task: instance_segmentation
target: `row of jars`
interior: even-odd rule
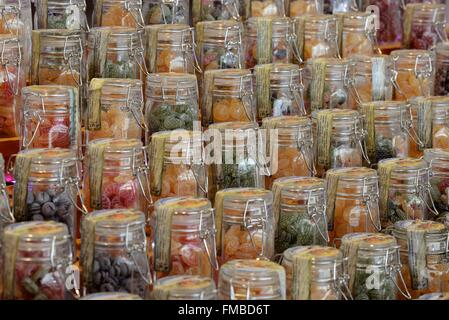
[[[227,189],[223,198],[223,207],[214,208],[223,211],[223,230],[227,230],[219,251],[228,251],[235,241],[246,239],[236,257],[230,257],[218,267],[216,259],[213,212],[207,199],[195,198],[170,198],[157,203],[155,231],[157,237],[152,242],[153,251],[149,249],[145,233],[145,216],[141,211],[120,209],[95,211],[83,218],[81,234],[81,277],[77,268],[72,265],[74,260],[69,232],[64,224],[52,221],[39,221],[16,223],[4,228],[2,239],[2,298],[31,300],[70,299],[78,297],[81,287],[87,294],[104,293],[129,293],[141,298],[166,299],[211,300],[217,298],[235,300],[340,300],[344,299],[371,300],[388,300],[417,298],[424,294],[448,291],[448,279],[447,247],[448,231],[443,224],[431,221],[405,220],[395,223],[392,236],[382,233],[349,233],[342,238],[340,248],[315,245],[293,246],[280,253],[280,264],[268,260],[270,239],[274,231],[265,228],[273,219],[270,202],[262,204],[261,189],[241,189],[240,195],[236,195],[236,189]],[[218,271],[218,291],[213,280],[214,272]],[[237,212],[244,215],[239,222]]]

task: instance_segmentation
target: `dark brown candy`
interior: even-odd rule
[[[42,208],[42,212],[43,216],[49,219],[53,217],[56,211],[56,207],[54,203],[50,202],[46,202],[48,203],[43,204],[41,210]]]
[[[28,211],[29,209],[29,214],[31,215],[36,214],[40,214],[41,212],[41,205],[39,203],[35,202],[34,202],[29,206]]]
[[[33,295],[37,295],[39,292],[40,291],[38,286],[31,278],[27,277],[23,279],[22,284],[24,288],[29,294]]]
[[[32,217],[32,221],[43,221],[44,219],[44,217],[40,214],[34,214]]]
[[[47,202],[51,201],[51,197],[49,196],[47,192],[38,192],[35,196],[35,201],[41,205]]]

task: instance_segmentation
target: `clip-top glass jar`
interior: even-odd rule
[[[254,70],[256,82],[256,91],[258,119],[260,121],[267,117],[275,116],[306,115],[306,112],[303,99],[304,93],[304,87],[302,81],[302,75],[299,66],[295,64],[289,64],[277,63],[273,64],[257,65]]]
[[[257,161],[257,145],[255,139],[256,131],[258,127],[256,123],[233,122],[224,122],[210,125],[209,129],[213,134],[214,139],[221,139],[221,144],[215,146],[219,148],[221,145],[221,152],[217,151],[213,156],[213,162],[209,167],[209,188],[208,193],[211,200],[214,199],[216,191],[228,188],[247,187],[263,187],[262,169]],[[215,142],[209,141],[205,148],[209,147]]]
[[[286,4],[284,0],[250,0],[250,17],[286,17]]]
[[[196,45],[194,33],[195,29],[187,25],[179,24],[171,25],[153,25],[145,27],[146,55],[146,60],[148,67],[150,73],[162,72],[195,73],[195,71],[201,72],[196,54]]]
[[[193,25],[196,25],[199,21],[228,20],[233,20],[238,21],[242,18],[240,13],[242,13],[247,10],[249,11],[250,0],[193,0],[192,5]]]
[[[147,73],[144,56],[144,49],[142,39],[143,31],[125,27],[103,27],[101,28],[93,28],[89,31],[87,46],[87,54],[85,57],[85,68],[86,83],[95,78],[118,78],[143,79]]]
[[[389,56],[383,55],[370,56],[362,55],[355,55],[350,58],[352,70],[352,87],[355,91],[349,97],[350,102],[349,104],[354,110],[359,104],[375,101],[391,100],[393,95],[393,85],[391,81],[391,76],[392,62]]]
[[[118,209],[122,208],[131,209],[136,209],[146,212],[147,206],[153,203],[149,194],[148,166],[147,159],[147,153],[140,140],[132,139],[97,139],[89,142],[86,155],[84,162],[84,179],[83,190],[88,211],[103,209]]]
[[[84,46],[82,32],[79,30],[33,30],[32,36],[33,44],[33,54],[32,58],[31,83],[35,85],[46,85],[51,84],[72,86],[80,88],[82,86],[83,80],[81,75],[83,51]]]
[[[24,59],[23,68],[28,79],[29,75],[32,49],[31,41],[32,25],[32,17],[31,0],[3,0],[0,4],[0,12],[3,12],[0,16],[0,34],[9,34],[18,37],[23,48],[23,55]]]
[[[346,59],[326,58],[317,58],[315,59],[309,59],[305,64],[303,74],[305,91],[304,100],[305,106],[308,113],[318,109],[335,109],[333,108],[350,109],[349,98],[351,93],[352,75],[350,65],[350,61]]]
[[[159,73],[148,75],[147,79],[146,94],[146,121],[150,134],[161,131],[178,129],[193,130],[195,122],[199,121],[198,88],[196,75],[176,73]]]
[[[430,170],[430,174],[431,196],[436,208],[439,212],[449,211],[449,150],[437,149],[424,149],[424,160],[428,163]]]
[[[449,95],[449,41],[445,41],[437,44],[435,52],[436,52],[436,70],[435,81],[434,94],[438,96]]]
[[[312,58],[327,57],[338,57],[338,45],[337,22],[337,17],[330,15],[315,15],[307,16],[309,15],[295,18],[295,32],[297,37],[298,49],[303,61],[306,61]]]
[[[133,79],[115,79],[95,78],[90,81],[89,90],[88,103],[85,122],[86,140],[88,142],[95,139],[104,138],[129,139],[136,139],[140,140],[142,137],[142,131],[146,129],[144,122],[143,107],[144,107],[143,98],[142,81]]]
[[[253,89],[253,76],[250,70],[244,69],[221,69],[219,70],[210,70],[205,72],[203,82],[202,105],[202,115],[203,125],[206,126],[212,123],[219,123],[236,121],[243,122],[255,122],[256,116],[255,99]]]
[[[243,43],[242,38],[243,30],[243,26],[241,22],[229,20],[222,20],[218,21],[207,21],[196,23],[196,28],[200,65],[201,69],[205,71],[219,69],[240,69],[243,64]]]
[[[270,150],[269,154],[270,166],[265,181],[266,188],[271,188],[272,183],[276,178],[291,176],[313,176],[315,171],[313,155],[312,126],[310,119],[308,117],[292,116],[283,116],[279,117],[264,118],[261,129],[266,129],[266,151]],[[272,140],[274,134],[278,134],[276,140]]]
[[[431,188],[429,181],[429,165],[424,160],[420,159],[404,158],[405,159],[392,158],[383,160],[378,163],[379,187],[379,205],[382,216],[382,226],[386,227],[400,220],[413,219],[427,219],[429,211],[438,215],[434,207],[430,192]]]
[[[230,261],[223,265],[220,269],[218,284],[218,298],[221,300],[286,300],[286,276],[284,268],[273,262],[264,260],[242,259],[238,259]]]
[[[286,177],[275,180],[272,188],[274,195],[274,200],[273,207],[276,223],[275,252],[279,254],[283,253],[285,250],[295,246],[314,245],[327,245],[329,238],[327,228],[327,221],[326,217],[324,180],[316,178],[300,177]]]
[[[338,20],[340,55],[344,58],[350,57],[350,56],[355,54],[372,55],[377,48],[377,42],[375,24],[375,15],[368,12],[352,12],[350,13],[339,13],[337,16]]]
[[[96,0],[95,3],[93,17],[93,25],[96,27],[106,27],[119,26],[135,28],[141,28],[145,25],[142,13],[142,0]]]
[[[154,267],[156,279],[174,275],[199,275],[207,277],[212,277],[214,272],[218,270],[218,263],[216,253],[215,232],[214,213],[210,201],[204,198],[182,197],[176,197],[159,200],[155,203],[155,211],[151,221],[153,232],[152,247],[154,251]]]
[[[180,130],[174,130],[172,131],[163,131],[155,133],[151,136],[151,140],[149,148],[150,168],[151,194],[154,200],[176,196],[188,196],[195,197],[207,194],[207,182],[206,169],[202,161],[201,152],[202,152],[201,135],[199,132]]]
[[[84,216],[81,222],[81,252],[80,257],[83,273],[83,284],[86,289],[87,293],[106,292],[124,292],[136,294],[143,298],[146,296],[151,279],[148,255],[148,249],[145,228],[146,217],[142,212],[135,210],[117,209],[115,210],[104,210],[96,211]]]
[[[364,117],[364,127],[366,130],[366,137],[365,142],[368,156],[372,165],[384,159],[397,157],[402,158],[409,156],[409,140],[417,138],[412,135],[413,130],[409,105],[401,101],[376,101],[364,103],[360,106],[361,113]]]
[[[347,276],[343,270],[343,260],[342,253],[337,249],[332,247],[316,246],[299,246],[288,249],[283,253],[282,260],[282,266],[286,269],[287,299],[292,300],[347,300],[352,299],[351,294],[347,286]]]
[[[89,30],[86,14],[86,0],[38,0],[36,1],[35,23],[36,29],[62,29],[77,30],[81,29],[87,31]]]
[[[449,266],[447,263],[448,241],[448,231],[443,224],[431,221],[413,220],[397,221],[394,225],[393,233],[400,247],[400,253],[403,273],[406,286],[405,291],[410,294],[408,298],[415,299],[424,294],[439,291],[441,290],[441,281],[447,281],[447,275],[445,280],[442,270],[447,270]]]
[[[307,15],[310,16],[323,14],[324,6],[324,1],[322,0],[293,0],[289,1],[289,15],[287,16],[294,17],[299,17]]]
[[[331,241],[333,238],[334,243],[348,233],[359,232],[377,232],[381,230],[378,198],[379,200],[378,178],[377,173],[374,169],[362,168],[351,168],[331,169],[326,172],[327,212],[327,218]]]
[[[399,249],[396,240],[393,236],[380,233],[350,233],[342,237],[341,251],[347,260],[347,265],[349,277],[349,287],[355,300],[396,300],[398,289],[398,280],[402,279]]]
[[[67,228],[64,224],[51,221],[32,221],[12,224],[6,227],[2,236],[3,247],[2,251],[3,265],[2,269],[3,299],[8,300],[65,300],[69,298],[69,289],[66,285],[68,278],[67,270],[73,261],[71,241]]]
[[[364,144],[365,132],[363,128],[363,123],[362,118],[358,112],[354,110],[332,109],[328,110],[316,110],[312,114],[313,141],[320,142],[315,144],[315,161],[318,175],[322,177],[326,170],[332,168],[355,167],[362,166],[363,159],[367,160]]]
[[[99,293],[93,293],[80,298],[80,300],[112,300],[116,301],[121,300],[143,300],[140,296],[123,292],[103,292]]]
[[[406,100],[418,96],[429,96],[433,95],[435,76],[435,53],[431,51],[421,50],[394,50],[390,55],[393,61],[393,70],[394,100]]]
[[[143,5],[142,12],[144,19],[146,25],[161,24],[189,24],[191,19],[190,9],[188,0],[143,0]]]
[[[437,43],[443,41],[447,41],[445,15],[446,5],[440,4],[408,4],[405,9],[404,18],[404,29],[403,42],[404,48],[428,50],[434,48]]]
[[[22,109],[20,100],[21,90],[26,82],[26,69],[24,69],[23,50],[26,49],[21,46],[18,37],[8,34],[0,34],[0,116],[0,138],[15,137],[19,135],[20,129],[20,122]]]
[[[66,224],[70,234],[75,241],[77,228],[77,223],[78,196],[81,196],[79,187],[80,179],[80,164],[75,152],[67,149],[55,148],[51,149],[31,149],[22,151],[16,155],[14,170],[14,177],[16,181],[14,188],[14,214],[16,221],[34,221],[51,220]],[[83,202],[81,197],[81,206],[80,210],[83,210]]]
[[[277,63],[275,62],[288,63],[292,62],[293,54],[298,56],[299,52],[296,45],[295,38],[294,21],[286,17],[252,17],[247,20],[246,25],[245,58],[246,68],[250,69],[258,64]]]
[[[6,188],[5,171],[5,161],[2,154],[0,152],[0,234],[3,234],[3,229],[8,225],[15,222],[14,216],[11,209],[10,202],[10,198]],[[0,251],[2,245],[0,241]],[[1,291],[0,296],[1,298]],[[1,262],[1,257],[0,260]]]
[[[449,97],[441,96],[435,96],[433,97],[418,97],[410,99],[411,108],[413,119],[413,127],[415,128],[417,137],[410,146],[411,151],[409,156],[416,158],[422,156],[422,153],[425,148],[440,148],[449,151]]]
[[[217,292],[215,283],[212,278],[195,275],[178,275],[176,276],[171,276],[158,280],[155,284],[151,295],[154,300],[217,300]]]
[[[402,33],[402,1],[394,0],[362,0],[363,5],[362,6],[361,11],[369,10],[377,15],[378,23],[377,38],[380,48],[387,50],[396,49],[401,47]]]
[[[22,92],[23,110],[21,141],[21,145],[23,149],[34,148],[69,148],[78,151],[81,146],[81,121],[78,90],[74,87],[50,85],[41,85],[37,86],[30,86],[23,88]]]
[[[218,191],[215,197],[215,214],[217,250],[219,257],[220,265],[230,260],[241,259],[249,259],[264,258],[271,259],[274,255],[275,219],[272,206],[273,200],[273,193],[269,190],[254,188],[231,188]]]

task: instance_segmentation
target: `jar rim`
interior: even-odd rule
[[[28,221],[26,222],[20,222],[16,223],[6,226],[4,230],[4,234],[17,235],[21,241],[33,241],[50,242],[55,240],[58,241],[66,241],[69,236],[68,228],[65,224],[52,221]]]
[[[347,234],[342,237],[342,246],[348,244],[353,241],[357,241],[359,249],[367,250],[388,249],[397,246],[396,238],[390,235],[382,233],[372,233],[361,232],[357,233],[353,233]]]
[[[206,295],[205,299],[207,300],[209,296],[216,294],[216,287],[214,281],[209,277],[198,275],[173,275],[157,280],[155,286],[155,290],[160,289],[169,291],[169,296],[179,296],[183,297],[192,295],[196,295],[200,293]]]
[[[140,296],[133,294],[122,292],[101,292],[99,293],[93,293],[85,296],[80,299],[81,300],[143,300]]]
[[[354,181],[362,181],[368,179],[372,179],[376,181],[376,183],[378,178],[377,171],[374,169],[363,167],[348,167],[346,168],[340,168],[330,169],[326,172],[335,173],[344,173],[344,175],[340,175],[339,177],[339,181],[343,181],[347,182]]]
[[[63,162],[77,162],[78,158],[75,151],[70,149],[58,148],[47,148],[29,149],[23,150],[18,154],[28,154],[32,155],[32,164],[36,165],[43,164],[59,164]]]
[[[337,262],[338,263],[342,261],[342,255],[341,251],[333,247],[312,245],[310,246],[298,246],[290,248],[284,251],[283,255],[283,259],[288,263],[292,263],[295,256],[300,255],[305,255],[309,256],[311,261],[313,265],[333,263]]]
[[[288,177],[282,177],[277,179],[273,181],[273,186],[278,185],[281,189],[282,192],[300,192],[307,191],[311,189],[319,191],[320,190],[324,190],[325,180],[320,178],[312,177],[305,177],[292,176]]]
[[[144,214],[140,211],[133,209],[105,209],[103,210],[98,210],[91,213],[84,218],[90,221],[96,222],[97,230],[100,228],[126,228],[131,225],[133,225],[133,229],[137,229],[146,223]]]
[[[411,228],[417,228],[421,230],[425,230],[425,236],[428,238],[438,237],[442,237],[447,238],[448,234],[447,229],[444,224],[437,222],[429,220],[401,220],[394,223],[394,228],[393,230],[395,237],[400,238],[407,235],[407,231]]]

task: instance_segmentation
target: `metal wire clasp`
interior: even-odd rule
[[[403,296],[407,299],[412,299],[411,295],[408,289],[401,271],[402,265],[400,259],[400,246],[395,246],[391,248],[393,252],[390,252],[390,248],[386,249],[385,261],[384,268],[386,276],[390,278],[393,282],[396,287]],[[390,266],[388,263],[390,254],[395,254],[394,261]],[[396,275],[398,275],[404,290],[402,290],[397,281]]]
[[[134,47],[133,40],[134,35],[132,34],[129,35],[129,44],[128,49],[129,47],[128,54],[130,59],[135,61],[139,67],[142,73],[146,76],[150,75],[149,74],[145,61],[144,55],[143,42],[142,38],[140,33],[137,33],[137,35],[139,43],[136,47]]]
[[[148,171],[149,173],[148,153],[146,147],[137,147],[132,150],[131,166],[133,174],[136,177],[138,184],[143,196],[150,207],[154,206],[154,202],[150,191],[151,189],[150,181]],[[139,165],[137,162],[137,157],[139,154],[142,155],[142,164]]]
[[[142,0],[125,0],[125,1],[124,5],[126,10],[130,13],[135,21],[138,28],[144,28],[145,25],[144,20],[141,9],[142,7]]]
[[[2,66],[6,72],[6,76],[8,84],[13,94],[17,96],[19,93],[20,76],[21,72],[22,60],[22,54],[18,38],[14,40],[5,40],[0,43],[1,47],[1,51],[0,62]],[[6,57],[6,43],[12,42],[14,41],[16,43],[18,54],[15,59],[10,59]],[[7,66],[11,66],[15,67],[15,73],[10,71]],[[13,83],[14,80],[14,85]]]
[[[318,205],[316,202],[314,203],[311,201],[313,193],[324,189],[320,188],[317,188],[308,190],[307,209],[307,214],[314,224],[323,240],[328,244],[330,240],[329,235],[327,229],[326,208],[326,204]],[[324,226],[324,231],[320,226],[321,219],[324,220],[321,225]]]
[[[199,236],[202,241],[205,250],[209,260],[209,262],[214,270],[219,270],[219,266],[217,258],[216,243],[216,238],[215,236],[217,231],[215,227],[214,209],[212,208],[205,210],[200,210],[199,232]],[[212,221],[210,226],[207,226],[203,219],[205,213],[211,216]]]
[[[70,201],[80,212],[84,215],[88,214],[88,211],[85,205],[83,195],[80,188],[81,176],[79,165],[80,167],[82,160],[78,158],[75,161],[75,166],[76,172],[75,176],[67,176],[64,172],[67,164],[68,164],[73,160],[69,159],[65,159],[61,161],[61,165],[59,169],[59,183],[61,187],[68,190],[67,194]],[[76,196],[74,199],[72,192],[72,187],[75,187],[76,191]],[[80,199],[81,207],[78,205],[77,201],[78,197]]]
[[[423,201],[430,212],[436,216],[440,215],[439,214],[438,210],[437,210],[433,200],[431,192],[430,175],[430,170],[429,168],[425,168],[423,169],[418,169],[416,173],[414,184],[414,186],[416,191],[416,195]],[[426,182],[424,183],[421,181],[420,176],[424,170],[427,177],[425,178]],[[430,199],[431,204],[429,205],[427,199]]]
[[[367,176],[363,177],[362,196],[365,205],[371,222],[374,227],[375,227],[376,231],[381,231],[381,224],[379,215],[378,213],[376,221],[374,221],[371,208],[372,204],[376,204],[378,202],[379,196],[377,185],[377,183],[375,184],[376,188],[376,192],[367,192]]]
[[[266,201],[261,198],[256,199],[250,199],[246,201],[243,219],[244,228],[247,230],[250,237],[251,243],[258,256],[258,259],[265,259],[265,249],[266,236],[268,220],[268,211]],[[259,252],[258,247],[255,241],[255,236],[260,230],[262,233],[261,246],[260,250]],[[255,211],[260,214],[249,213],[249,208],[250,204],[254,204],[258,202],[262,204],[262,208],[259,206],[251,211]]]
[[[72,77],[75,82],[79,87],[83,86],[82,78],[81,76],[81,72],[77,72],[77,76],[75,75],[76,69],[75,71],[74,67],[77,63],[80,69],[81,67],[81,63],[83,55],[83,49],[82,40],[80,36],[72,35],[74,36],[66,36],[64,43],[63,55],[64,63],[69,66]],[[71,38],[78,41],[79,46],[79,50],[68,50],[68,43]]]
[[[145,223],[139,222],[132,222],[126,225],[125,244],[126,251],[129,256],[133,261],[137,270],[142,278],[148,286],[152,284],[152,277],[147,254],[147,240],[145,228]],[[138,243],[134,240],[130,231],[130,227],[139,225],[142,227],[140,228],[142,241]],[[144,263],[143,267],[139,261],[139,258],[143,258]]]

